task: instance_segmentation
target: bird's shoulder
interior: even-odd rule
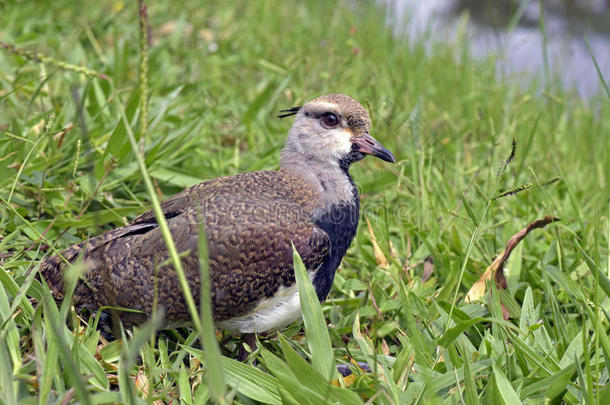
[[[252,171],[231,176],[221,177],[206,181],[186,189],[161,203],[162,210],[167,219],[182,215],[188,216],[197,215],[201,211],[195,208],[202,208],[203,214],[207,216],[215,216],[231,211],[233,215],[246,213],[263,214],[269,211],[285,208],[293,212],[299,208],[307,213],[311,213],[321,201],[319,191],[311,184],[297,176],[279,171]],[[156,222],[154,212],[149,210],[137,217],[131,224]]]

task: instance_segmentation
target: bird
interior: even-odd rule
[[[359,196],[357,188],[349,173],[350,165],[370,155],[392,163],[396,162],[394,155],[370,134],[371,121],[367,112],[358,101],[344,94],[326,94],[299,106],[280,111],[280,118],[295,116],[280,156],[279,170],[246,172],[203,182],[186,189],[163,202],[161,206],[182,262],[195,302],[199,303],[200,271],[198,255],[198,228],[203,222],[207,238],[211,304],[215,325],[230,332],[249,334],[278,330],[300,319],[301,312],[293,265],[293,245],[303,260],[319,300],[323,302],[330,292],[337,268],[356,234],[359,218]],[[86,270],[77,284],[72,297],[74,308],[94,313],[101,307],[121,307],[136,311],[118,311],[118,316],[125,326],[138,325],[150,317],[155,303],[164,309],[164,329],[188,325],[191,318],[177,275],[172,265],[154,211],[148,210],[126,225],[109,231],[67,248],[59,255],[50,256],[42,262],[39,273],[49,287],[55,300],[60,301],[66,296],[63,271],[67,264],[82,261]]]

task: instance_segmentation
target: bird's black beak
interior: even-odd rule
[[[352,138],[353,145],[353,149],[359,152],[370,155],[375,156],[383,160],[388,162],[395,163],[396,161],[394,155],[387,149],[377,140],[367,133],[363,136],[357,137]]]

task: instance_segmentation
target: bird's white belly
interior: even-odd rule
[[[289,287],[281,286],[273,296],[262,301],[250,312],[244,315],[222,321],[216,323],[219,328],[235,332],[250,333],[258,333],[281,328],[301,318],[301,310],[298,290],[296,284]]]

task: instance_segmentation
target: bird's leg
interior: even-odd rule
[[[257,345],[256,341],[256,337],[254,333],[247,333],[242,335],[242,340],[239,351],[237,356],[237,360],[241,362],[245,362],[250,354],[245,348],[244,343],[248,345],[251,349],[253,351],[256,349]]]
[[[114,341],[116,338],[116,331],[114,327],[115,323],[114,323],[111,315],[104,311],[100,311],[99,318],[97,328],[102,336],[108,341]],[[118,335],[120,339],[120,332]]]
[[[346,377],[354,373],[353,372],[353,371],[348,364],[337,364],[337,371],[344,377]],[[355,365],[364,373],[371,373],[371,369],[369,365],[367,363],[363,362],[354,362],[353,366],[354,365]]]

